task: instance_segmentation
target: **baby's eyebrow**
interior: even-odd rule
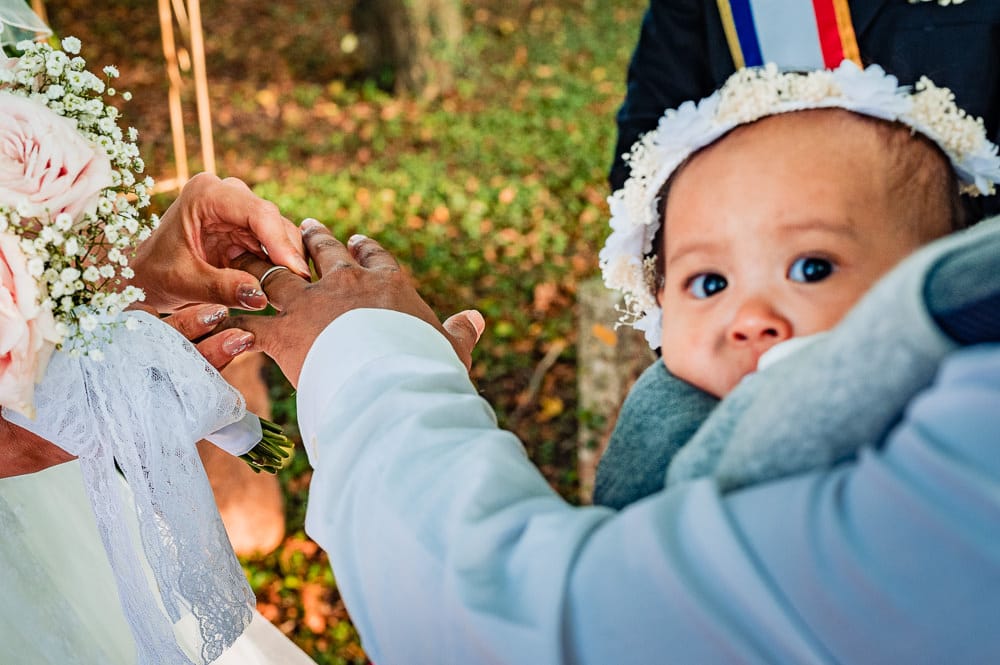
[[[710,253],[717,251],[719,244],[715,242],[707,240],[700,240],[682,244],[679,249],[671,251],[667,251],[665,259],[665,264],[674,263],[680,259],[688,255],[698,253]]]
[[[851,219],[811,218],[802,220],[796,220],[779,224],[776,228],[782,232],[799,232],[816,231],[843,236],[855,241],[860,241],[860,235],[858,227]]]

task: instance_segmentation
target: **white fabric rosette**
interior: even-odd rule
[[[35,394],[37,413],[33,420],[5,408],[4,417],[78,456],[99,530],[119,587],[119,597],[137,644],[139,665],[187,665],[192,662],[176,643],[172,626],[188,611],[196,617],[201,637],[201,664],[215,660],[242,633],[251,620],[255,599],[230,545],[195,445],[197,441],[223,429],[229,452],[244,452],[257,442],[261,432],[254,416],[247,417],[243,397],[220,376],[185,338],[153,316],[140,312],[125,312],[119,325],[110,327],[102,361],[61,351],[55,354]],[[132,546],[122,511],[122,490],[116,476],[116,464],[133,492],[144,555],[158,587],[157,595],[147,583],[139,555]],[[166,617],[155,596],[161,597]]]

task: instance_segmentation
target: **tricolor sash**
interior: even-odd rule
[[[847,0],[717,0],[727,41],[737,69],[774,63],[785,70],[811,70],[835,67],[848,58],[861,66],[860,55]]]

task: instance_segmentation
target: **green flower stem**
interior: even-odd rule
[[[248,452],[240,456],[256,473],[264,472],[275,474],[291,460],[294,444],[288,437],[284,435],[280,426],[268,420],[260,418],[262,433],[262,439]]]

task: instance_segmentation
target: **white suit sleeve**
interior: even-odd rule
[[[569,506],[550,489],[512,434],[498,429],[490,406],[478,396],[448,342],[430,326],[406,315],[380,310],[357,310],[338,319],[314,343],[299,379],[299,424],[314,468],[306,530],[329,553],[340,590],[371,659],[381,665],[500,663],[884,663],[988,662],[1000,649],[994,618],[1000,615],[1000,594],[981,592],[1000,587],[1000,461],[995,440],[1000,424],[1000,350],[986,347],[914,404],[909,417],[882,448],[828,473],[804,475],[721,497],[708,480],[689,483],[653,496],[619,513],[602,508]]]

